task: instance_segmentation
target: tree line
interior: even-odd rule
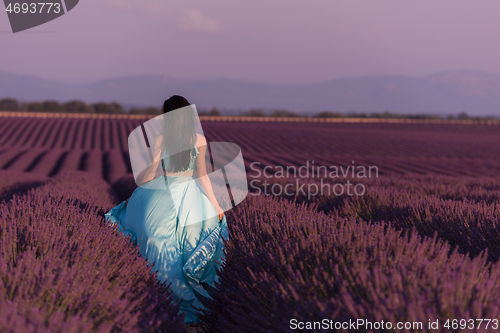
[[[161,114],[161,111],[157,108],[153,107],[141,108],[133,108],[127,112],[124,109],[121,104],[114,102],[107,103],[105,102],[98,102],[89,104],[80,100],[73,100],[65,103],[61,103],[55,100],[48,100],[40,102],[29,102],[21,103],[15,99],[11,98],[0,99],[0,111],[19,111],[42,112],[81,113],[115,114]]]
[[[79,113],[114,114],[136,114],[157,115],[161,115],[161,109],[154,107],[134,107],[127,111],[118,102],[99,102],[89,104],[80,100],[73,100],[65,103],[61,103],[55,100],[48,100],[40,102],[28,102],[22,103],[13,98],[4,98],[0,100],[0,111],[19,111],[42,112]],[[442,116],[423,114],[398,114],[387,111],[383,112],[364,113],[352,112],[345,113],[330,111],[323,111],[310,115],[304,114],[282,109],[276,110],[270,113],[260,109],[251,109],[240,114],[241,116],[260,117],[306,117],[329,118],[374,118],[397,119],[450,119],[471,120],[492,120],[497,118],[490,116],[470,116],[465,112],[461,112],[457,115]],[[213,108],[208,111],[198,111],[199,115],[221,116],[222,111],[218,108]]]
[[[330,111],[322,111],[311,116],[298,114],[299,113],[286,110],[276,110],[269,114],[262,110],[258,109],[253,109],[241,114],[244,116],[265,117],[271,116],[272,117],[305,117],[328,118],[369,118],[392,119],[445,119],[452,120],[456,119],[461,120],[493,120],[498,118],[491,116],[470,116],[465,112],[461,112],[457,115],[452,115],[442,116],[426,114],[398,114],[387,111],[383,112],[364,113],[352,112],[345,113]]]

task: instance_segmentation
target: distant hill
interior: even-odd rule
[[[64,102],[73,99],[81,99],[87,102],[108,101],[116,101],[124,105],[152,106],[160,106],[165,99],[174,94],[181,94],[200,107],[217,107],[227,109],[247,110],[251,108],[273,109],[286,109],[294,111],[315,113],[319,111],[360,112],[376,112],[389,111],[395,113],[457,114],[464,111],[471,115],[500,115],[500,75],[473,71],[463,71],[445,72],[422,77],[377,75],[352,78],[340,78],[313,84],[273,84],[229,79],[186,80],[162,76],[147,75],[112,78],[88,84],[66,84],[33,76],[17,75],[0,70],[0,98],[11,97],[24,101],[54,99]]]

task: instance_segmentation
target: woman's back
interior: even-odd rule
[[[163,150],[161,155],[162,161],[162,168],[165,175],[172,176],[192,176],[196,166],[196,159],[199,153],[199,151],[196,145],[198,141],[199,135],[197,134],[192,148],[190,154],[191,155],[188,167],[180,171],[174,172],[168,172],[173,166],[170,165],[170,158],[166,148]]]

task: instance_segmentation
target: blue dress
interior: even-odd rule
[[[225,260],[223,239],[228,239],[227,221],[225,215],[220,222],[213,206],[194,177],[194,172],[192,176],[179,176],[173,177],[163,175],[137,188],[133,193],[127,205],[125,201],[112,209],[105,215],[110,222],[119,224],[119,229],[126,236],[131,234],[131,241],[138,245],[141,255],[147,259],[150,264],[154,262],[153,271],[157,271],[157,277],[160,282],[166,281],[176,300],[180,302],[180,312],[185,312],[185,323],[198,322],[197,309],[205,309],[199,299],[199,295],[210,297],[202,284],[207,284],[213,287],[218,278],[216,271]],[[193,147],[190,164],[188,170],[194,170],[198,149]],[[164,170],[169,158],[163,156],[162,165]]]

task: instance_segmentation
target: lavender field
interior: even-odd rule
[[[409,124],[387,123],[294,123],[272,122],[230,122],[202,121],[203,130],[208,141],[234,142],[241,147],[247,167],[253,162],[259,162],[256,168],[268,165],[304,165],[308,159],[319,165],[351,165],[352,160],[361,165],[378,165],[381,175],[399,175],[408,173],[459,176],[483,176],[496,175],[500,165],[499,125],[457,123],[449,124],[415,123]],[[128,134],[146,120],[139,119],[83,118],[38,118],[0,117],[0,169],[31,172],[53,176],[62,171],[78,170],[93,173],[110,183],[114,182],[131,171],[127,145]]]
[[[230,235],[225,269],[220,273],[221,282],[203,302],[209,310],[203,316],[199,330],[205,332],[284,332],[302,330],[292,324],[349,322],[361,319],[372,322],[392,323],[392,328],[315,326],[309,331],[378,332],[491,332],[499,330],[500,303],[500,125],[471,124],[320,123],[235,122],[201,121],[208,142],[234,142],[241,147],[252,193],[236,208],[226,213]],[[3,332],[188,332],[165,284],[159,285],[154,274],[129,241],[104,221],[103,213],[132,194],[135,189],[127,149],[127,135],[145,120],[138,119],[97,119],[0,117],[0,315]],[[307,177],[280,174],[280,166],[299,168],[311,164],[331,167],[342,170],[356,166],[376,167],[370,178],[348,173],[335,177],[311,171]],[[347,183],[364,189],[363,195],[348,195]],[[311,191],[324,187],[343,191],[312,195]],[[395,329],[398,322],[419,326]],[[439,323],[438,328],[429,328],[429,321]],[[291,192],[282,191],[290,183]]]

